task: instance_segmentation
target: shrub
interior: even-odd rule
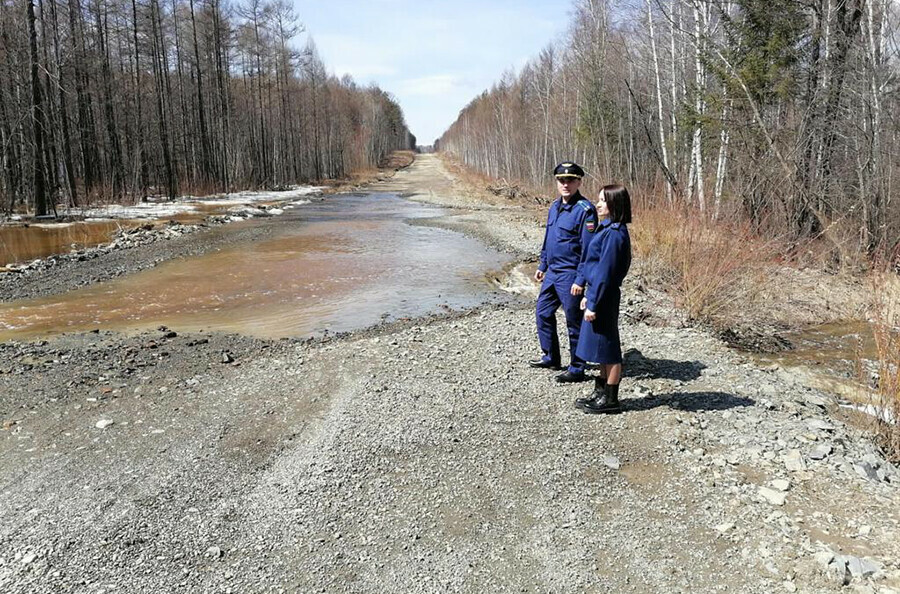
[[[873,405],[875,413],[874,429],[886,454],[895,461],[900,461],[900,279],[890,266],[883,266],[881,271],[872,275],[873,288],[872,293],[871,323],[876,347],[878,376]]]
[[[776,263],[786,249],[774,240],[764,240],[755,235],[747,225],[708,221],[695,212],[669,207],[655,207],[638,211],[632,230],[635,245],[637,272],[649,281],[671,293],[691,321],[705,323],[719,330],[727,329],[742,316],[743,309],[760,305],[762,290],[772,270],[771,264]]]

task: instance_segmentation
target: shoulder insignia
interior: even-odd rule
[[[592,205],[589,201],[585,199],[581,199],[576,203],[580,206],[587,212],[591,212],[593,210],[593,206]]]
[[[586,222],[586,227],[588,231],[589,232],[593,233],[595,231],[596,225],[594,220],[590,219]]]

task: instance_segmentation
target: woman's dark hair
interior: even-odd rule
[[[609,219],[615,223],[631,223],[632,219],[630,195],[624,186],[617,184],[611,184],[605,186],[601,189],[609,212]]]

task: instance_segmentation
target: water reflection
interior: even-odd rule
[[[814,326],[784,335],[793,348],[778,353],[757,355],[758,359],[768,363],[775,363],[784,367],[805,366],[819,368],[840,376],[849,377],[857,375],[860,361],[877,360],[878,354],[871,326],[866,321],[843,321]]]
[[[127,220],[120,221],[80,222],[67,224],[6,226],[0,227],[0,266],[16,263],[21,263],[62,253],[94,246],[109,242],[117,230],[137,226],[139,222]]]
[[[410,317],[444,308],[462,308],[483,301],[491,290],[485,275],[501,268],[509,258],[459,233],[408,224],[403,219],[439,215],[439,209],[406,202],[389,195],[340,197],[303,207],[278,223],[283,232],[269,240],[240,245],[201,257],[170,261],[150,271],[54,297],[0,305],[0,339],[23,338],[94,328],[136,330],[163,325],[182,330],[215,329],[265,337],[304,336],[325,330],[340,331],[370,326],[386,316],[390,318]]]

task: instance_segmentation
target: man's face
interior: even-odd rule
[[[575,194],[580,188],[582,180],[574,177],[564,177],[560,178],[557,178],[557,187],[559,195],[565,198],[567,198]]]

